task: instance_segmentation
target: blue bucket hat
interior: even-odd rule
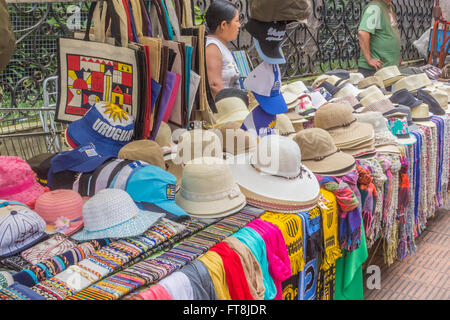
[[[189,216],[186,212],[177,205],[175,201],[176,189],[176,177],[170,173],[154,165],[148,165],[136,171],[128,180],[126,190],[130,195],[134,201],[139,203],[140,207],[144,207],[153,211],[164,213],[172,214],[179,217],[185,216]]]

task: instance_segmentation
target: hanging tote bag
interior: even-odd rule
[[[119,0],[109,0],[92,3],[89,11],[88,22],[84,39],[58,38],[59,93],[56,120],[62,122],[70,122],[80,119],[96,102],[105,101],[117,104],[134,117],[138,115],[140,100],[138,59],[136,50],[128,48],[126,15],[117,11]],[[106,16],[110,16],[111,22],[110,29],[115,42],[110,44],[104,32],[106,26]],[[90,41],[90,31],[94,10],[96,11],[94,22],[95,24],[94,41]]]

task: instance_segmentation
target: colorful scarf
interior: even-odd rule
[[[409,204],[409,195],[410,183],[408,175],[408,170],[409,162],[407,156],[401,156],[400,161],[401,162],[400,177],[398,196],[398,219],[401,223],[406,224],[406,219],[405,215]]]
[[[373,216],[375,208],[375,200],[377,196],[376,188],[373,182],[373,178],[369,170],[364,167],[360,164],[357,164],[356,168],[358,173],[358,183],[361,191],[362,211],[362,216],[366,234],[366,238],[369,235],[371,228],[373,220]]]
[[[263,220],[270,222],[278,227],[282,233],[284,239],[287,247],[293,276],[303,270],[305,263],[305,254],[303,251],[303,242],[306,235],[303,235],[303,227],[301,218],[295,214],[289,214],[279,213],[267,212],[260,217]]]
[[[336,196],[336,200],[339,205],[339,231],[338,235],[340,246],[340,248],[350,252],[358,248],[360,243],[361,229],[361,216],[358,208],[359,202],[356,195],[352,190],[347,182],[345,182],[346,178],[340,177],[341,178],[326,176],[321,176],[316,174],[316,178],[317,178],[321,187],[331,192]],[[353,182],[355,176],[358,177],[354,171],[349,174],[353,175]]]

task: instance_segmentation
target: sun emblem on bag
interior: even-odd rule
[[[128,120],[128,116],[127,112],[117,105],[115,104],[109,103],[103,107],[105,109],[104,114],[109,114],[109,119],[113,118],[114,121],[116,121],[117,117],[122,123],[122,118],[126,120]]]

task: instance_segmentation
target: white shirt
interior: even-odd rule
[[[239,70],[232,54],[230,50],[219,40],[213,37],[208,36],[206,40],[206,47],[214,43],[219,49],[222,55],[222,81],[225,88],[240,88],[239,80],[240,74]]]

